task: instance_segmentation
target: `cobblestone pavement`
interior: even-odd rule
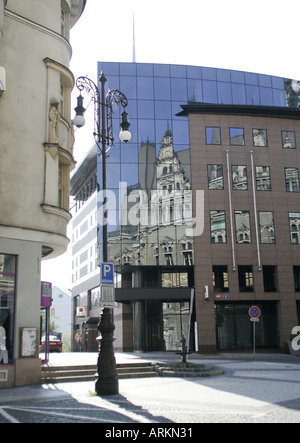
[[[300,358],[274,354],[254,357],[239,355],[220,355],[213,357],[191,356],[190,361],[224,368],[224,375],[216,377],[183,379],[177,378],[148,378],[119,380],[119,395],[101,398],[94,395],[94,382],[82,382],[35,386],[0,390],[0,423],[102,423],[101,432],[114,433],[118,438],[125,435],[116,435],[117,431],[128,432],[134,429],[137,424],[143,424],[144,434],[124,434],[135,440],[156,429],[157,424],[161,424],[161,429],[168,429],[182,423],[179,429],[188,436],[192,429],[188,426],[198,423],[271,423],[275,422],[292,423],[300,423]],[[155,355],[151,354],[147,355],[143,354],[140,359],[156,360]],[[160,355],[160,360],[172,357]]]

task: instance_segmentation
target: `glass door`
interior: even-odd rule
[[[41,330],[40,337],[40,357],[42,361],[42,364],[45,364],[49,362],[49,312],[49,308],[41,308],[40,315],[40,332]]]
[[[163,325],[164,347],[165,351],[174,351],[181,350],[182,346],[181,341],[183,335],[187,341],[188,337],[189,317],[189,302],[167,302],[162,304],[163,316]]]

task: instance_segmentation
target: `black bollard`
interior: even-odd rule
[[[95,387],[97,395],[102,396],[117,395],[119,392],[118,376],[116,366],[116,362],[114,354],[113,343],[115,339],[113,335],[115,328],[113,321],[113,310],[108,308],[104,308],[101,314],[100,323],[99,321],[98,329],[101,335],[99,339],[99,351],[97,367],[97,377]]]

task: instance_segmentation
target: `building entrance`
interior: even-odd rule
[[[189,334],[189,314],[190,302],[168,302],[162,304],[163,322],[163,333],[164,347],[166,351],[170,351],[181,350],[181,339],[183,335],[187,341]]]
[[[158,301],[138,302],[135,307],[135,322],[134,335],[135,351],[174,351],[181,350],[181,338],[183,334],[187,341],[189,334],[190,306],[190,302],[186,301],[168,301],[164,302]],[[193,334],[191,334],[190,344],[190,349],[193,349]]]

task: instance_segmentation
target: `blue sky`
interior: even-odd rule
[[[296,78],[300,77],[300,67],[297,63],[298,33],[297,17],[299,13],[299,0],[287,0],[283,2],[279,0],[155,0],[149,2],[145,0],[111,0],[107,2],[100,0],[89,0],[83,15],[72,31],[71,40],[74,50],[74,54],[71,67],[73,71],[88,69],[90,73],[95,72],[96,60],[109,61],[132,61],[132,24],[133,10],[135,17],[136,52],[137,62],[188,64],[242,70]]]

